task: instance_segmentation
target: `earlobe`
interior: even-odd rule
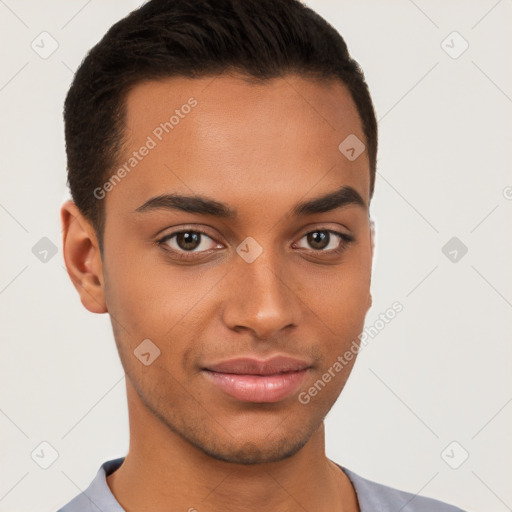
[[[108,312],[105,298],[102,261],[97,238],[94,229],[91,224],[81,213],[72,200],[68,200],[61,206],[61,217],[63,236],[63,254],[67,271],[73,283],[79,294],[81,301],[85,308],[94,313],[104,313]]]
[[[373,219],[369,219],[370,229],[370,239],[371,245],[372,257],[373,259],[375,244],[375,223]]]

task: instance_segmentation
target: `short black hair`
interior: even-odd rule
[[[64,114],[68,177],[67,181],[73,200],[81,212],[94,226],[102,253],[105,218],[104,201],[96,197],[93,191],[102,186],[114,169],[122,148],[126,93],[137,84],[147,80],[174,77],[197,78],[234,71],[253,81],[263,81],[293,73],[300,76],[326,80],[339,79],[346,85],[358,110],[364,132],[370,165],[370,199],[373,195],[376,170],[377,146],[377,122],[371,97],[361,67],[350,56],[342,36],[325,20],[298,0],[150,0],[111,27],[101,40],[86,55],[75,75],[65,101]]]

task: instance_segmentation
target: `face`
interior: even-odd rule
[[[174,78],[137,85],[127,96],[126,139],[115,178],[103,188],[106,211],[103,264],[104,294],[122,363],[139,401],[163,424],[203,452],[218,459],[248,464],[281,460],[299,451],[317,430],[343,388],[356,358],[340,363],[338,358],[355,345],[371,302],[370,289],[372,249],[368,214],[369,192],[369,161],[365,150],[356,160],[347,158],[338,147],[349,135],[365,141],[357,109],[342,83],[315,82],[291,75],[262,84],[249,83],[234,74],[200,79]],[[231,363],[236,357],[254,360]]]

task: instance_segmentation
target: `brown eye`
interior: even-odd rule
[[[307,247],[296,244],[299,248],[308,249],[311,251],[317,251],[320,253],[324,253],[333,254],[341,251],[354,239],[349,235],[326,229],[318,229],[304,235],[301,240],[306,239]]]
[[[310,247],[316,250],[321,250],[329,245],[330,238],[330,234],[325,231],[314,231],[306,235],[308,243]]]
[[[209,236],[205,233],[195,230],[181,230],[167,235],[158,241],[159,245],[164,245],[167,250],[182,256],[186,256],[187,253],[196,255],[217,248],[219,244],[218,244]]]
[[[201,234],[196,232],[192,232],[186,231],[188,232],[183,232],[176,234],[176,243],[178,247],[186,251],[194,250],[200,245],[201,239]]]

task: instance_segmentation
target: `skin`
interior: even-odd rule
[[[306,405],[299,402],[297,393],[309,389],[361,333],[371,301],[372,240],[369,219],[369,163],[366,151],[350,162],[337,148],[350,133],[365,141],[358,111],[342,82],[316,81],[292,75],[258,84],[249,83],[233,73],[198,79],[177,78],[145,82],[134,87],[127,96],[126,138],[119,166],[146,141],[149,134],[192,96],[198,103],[103,199],[106,203],[105,248],[102,256],[94,229],[70,200],[61,207],[66,267],[85,307],[93,313],[109,313],[118,350],[125,371],[130,425],[130,448],[123,465],[106,479],[114,495],[126,510],[181,511],[187,510],[288,511],[359,511],[356,495],[345,473],[325,456],[324,418],[342,391],[356,358],[349,363]],[[299,391],[277,403],[242,402],[224,394],[207,380],[201,370],[206,364],[241,356],[267,358],[276,353],[310,361],[312,367]],[[238,211],[234,219],[167,209],[135,212],[146,200],[165,193],[207,196]],[[344,186],[352,187],[361,197],[364,205],[350,204],[333,210],[299,217],[290,213],[294,205],[335,191]],[[163,236],[189,229],[207,232],[191,253],[176,237],[158,245]],[[162,354],[147,367],[133,354],[134,350],[147,337],[159,348]],[[235,249],[250,235],[264,250],[251,264],[240,257]],[[306,234],[320,230],[350,234],[354,240],[343,246],[341,238],[331,233],[328,247],[313,244]],[[172,249],[190,258],[178,260]],[[326,251],[343,247],[337,255]]]

